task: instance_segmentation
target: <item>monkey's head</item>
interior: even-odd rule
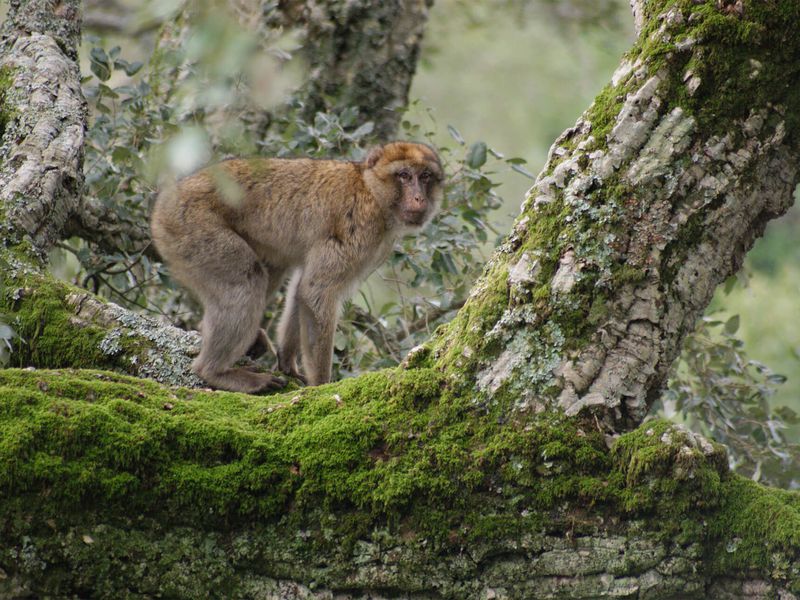
[[[433,216],[442,196],[443,171],[440,160],[435,151],[425,144],[406,142],[394,142],[371,149],[364,163],[366,181],[379,202],[383,202],[391,210],[396,223],[402,227],[418,228],[424,226]]]

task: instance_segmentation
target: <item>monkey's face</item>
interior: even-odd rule
[[[372,150],[365,161],[366,167],[385,187],[385,197],[391,207],[398,225],[415,229],[425,225],[433,215],[442,195],[442,187],[443,173],[440,161],[435,151],[427,145],[407,142],[393,142]]]
[[[401,164],[399,169],[394,173],[399,189],[397,211],[398,219],[406,226],[418,227],[424,225],[432,215],[437,199],[437,189],[441,186],[438,177],[428,165],[422,164]]]

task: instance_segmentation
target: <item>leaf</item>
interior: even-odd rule
[[[787,381],[787,377],[781,374],[771,374],[766,377],[766,381],[772,384],[777,385],[781,385]]]
[[[124,146],[116,146],[112,152],[112,160],[116,163],[120,163],[126,160],[131,158],[132,154],[133,154],[129,148]]]
[[[467,157],[467,164],[474,169],[478,169],[486,163],[487,157],[487,147],[486,143],[480,141],[473,144],[470,148]]]
[[[738,331],[740,323],[740,318],[738,314],[733,316],[725,323],[724,328],[725,333],[732,335]]]
[[[15,338],[16,334],[13,328],[8,325],[3,323],[4,324],[0,324],[0,339],[9,340]]]
[[[98,47],[93,47],[90,52],[90,67],[95,76],[102,81],[106,81],[110,78],[111,70],[108,57],[103,49]]]
[[[785,423],[792,425],[797,424],[800,420],[798,419],[798,415],[794,410],[787,406],[779,406],[774,409],[774,413],[778,415]]]
[[[132,76],[139,72],[143,68],[143,63],[140,61],[136,61],[129,63],[123,60],[119,60],[115,62],[115,68],[122,68],[127,76]]]
[[[511,157],[513,158],[509,158],[504,162],[506,162],[513,165],[514,164],[527,164],[527,162],[524,158],[518,157]]]
[[[465,145],[465,140],[457,129],[451,125],[447,125],[447,129],[449,133],[454,140],[461,145]]]
[[[727,278],[724,284],[724,291],[723,289],[725,295],[729,295],[731,291],[732,291],[738,280],[735,274]]]
[[[511,169],[533,180],[535,179],[535,176],[526,169],[522,167],[517,164],[511,164]]]
[[[374,122],[368,121],[360,126],[354,131],[350,135],[350,137],[356,140],[365,136],[371,133],[374,129]]]

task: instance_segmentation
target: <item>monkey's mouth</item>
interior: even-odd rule
[[[406,224],[413,225],[421,225],[425,221],[426,211],[403,211],[403,220]]]

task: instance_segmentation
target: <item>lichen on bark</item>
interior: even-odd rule
[[[468,387],[474,382],[489,396],[505,395],[520,416],[555,405],[569,414],[593,413],[613,432],[640,424],[658,393],[684,338],[712,296],[715,286],[737,270],[743,257],[768,220],[784,213],[792,203],[798,176],[796,114],[800,113],[800,97],[793,82],[798,75],[800,46],[787,32],[800,22],[800,8],[790,1],[768,5],[744,1],[742,13],[724,3],[680,1],[646,2],[641,37],[592,107],[554,143],[544,169],[530,192],[512,234],[492,259],[469,302],[450,326],[430,344],[439,365]],[[528,365],[546,366],[544,375]]]

